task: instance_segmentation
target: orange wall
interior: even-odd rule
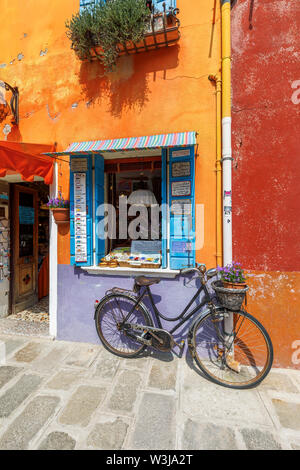
[[[248,280],[247,282],[250,287],[247,297],[247,310],[260,320],[269,333],[271,337],[274,348],[274,367],[286,367],[299,369],[300,359],[299,299],[300,285],[300,272],[258,271],[252,271],[248,273]]]
[[[208,79],[208,74],[216,74],[220,68],[220,51],[219,4],[217,4],[216,27],[212,27],[214,0],[177,0],[177,5],[180,9],[181,38],[177,46],[129,57],[122,57],[119,61],[115,72],[106,74],[99,63],[82,63],[76,57],[65,34],[65,22],[79,7],[79,0],[27,0],[25,4],[20,0],[1,0],[1,16],[7,20],[0,25],[0,78],[20,88],[20,124],[7,138],[11,140],[45,143],[58,142],[58,149],[63,149],[73,141],[78,141],[148,135],[180,131],[198,131],[198,154],[196,166],[196,201],[204,205],[204,247],[198,253],[198,261],[205,262],[210,268],[216,264],[215,231],[216,227],[215,214],[215,151],[216,117],[215,88]],[[69,234],[67,230],[59,235],[59,263],[69,263]],[[64,193],[68,193],[68,165],[59,160],[59,184]]]

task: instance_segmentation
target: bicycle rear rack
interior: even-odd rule
[[[135,295],[136,297],[136,293],[133,291],[129,289],[125,289],[117,287],[114,287],[106,291],[105,295],[114,294],[124,294]]]

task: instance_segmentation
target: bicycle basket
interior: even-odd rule
[[[211,285],[215,292],[218,300],[221,305],[225,308],[229,310],[236,311],[240,310],[243,302],[245,298],[246,293],[250,287],[247,286],[241,289],[232,289],[223,287],[222,281],[214,281]]]

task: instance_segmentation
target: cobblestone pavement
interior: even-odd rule
[[[26,321],[33,322],[44,322],[49,323],[49,297],[47,296],[40,300],[33,306],[29,308],[15,314],[9,315],[9,319]]]
[[[290,370],[274,370],[258,388],[244,391],[232,390],[214,385],[201,376],[186,358],[179,359],[168,354],[157,356],[153,353],[137,359],[120,359],[110,354],[101,346],[58,341],[40,337],[17,336],[0,334],[0,449],[149,449],[153,450],[234,449],[300,449],[300,371]]]

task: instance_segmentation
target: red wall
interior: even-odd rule
[[[233,225],[234,257],[251,269],[260,270],[300,271],[300,70],[299,65],[300,43],[300,2],[296,0],[237,0],[232,7],[232,36],[233,58],[232,64],[233,110],[233,154],[234,158],[233,183]]]
[[[233,148],[233,257],[242,263],[249,272],[248,282],[250,286],[248,306],[249,311],[259,318],[270,333],[275,352],[274,365],[278,367],[300,368],[300,361],[295,360],[295,346],[300,339],[300,151],[300,70],[299,66],[300,44],[300,0],[237,0],[232,2],[232,92]]]

